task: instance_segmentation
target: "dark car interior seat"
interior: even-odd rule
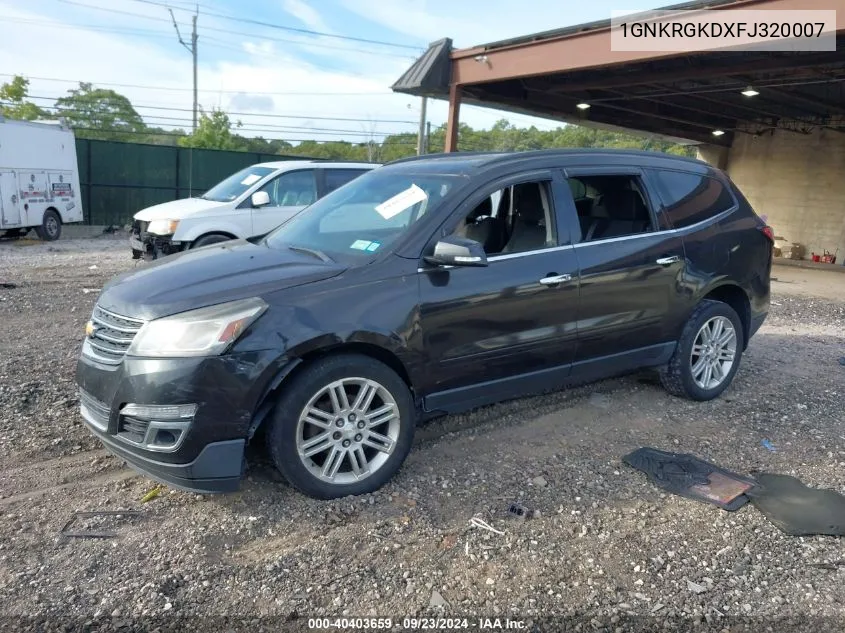
[[[527,183],[513,186],[513,225],[510,237],[502,250],[503,253],[510,253],[523,252],[543,248],[549,243],[549,228],[547,224],[547,214],[542,195],[540,183]]]
[[[630,189],[616,188],[610,188],[605,191],[594,208],[588,222],[582,221],[581,225],[585,241],[611,238],[643,233],[649,230],[651,225],[649,211],[638,191]]]
[[[501,248],[502,236],[502,228],[496,218],[492,216],[492,199],[487,196],[467,217],[464,232],[466,237],[482,244],[486,253],[491,254],[499,252]]]

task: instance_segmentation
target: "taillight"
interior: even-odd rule
[[[761,229],[760,229],[773,244],[775,240],[774,231],[771,227],[766,225],[766,226],[761,227]]]

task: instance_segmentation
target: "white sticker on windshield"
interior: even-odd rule
[[[389,219],[395,216],[409,208],[415,204],[425,201],[428,197],[424,190],[412,183],[411,187],[403,191],[374,208],[384,219]]]
[[[351,244],[350,248],[358,250],[367,250],[371,246],[372,242],[365,240],[357,240]]]
[[[249,186],[260,180],[261,176],[254,174],[250,174],[243,180],[241,182],[242,185]]]

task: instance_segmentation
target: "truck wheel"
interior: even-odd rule
[[[736,312],[727,304],[719,301],[705,300],[696,307],[685,326],[673,356],[667,365],[660,369],[661,382],[666,390],[673,395],[699,401],[711,400],[720,395],[731,383],[738,369],[741,360],[744,342],[742,325]]]
[[[220,234],[210,234],[200,238],[193,242],[192,248],[198,248],[230,240],[228,236]]]
[[[58,213],[52,209],[45,210],[41,226],[36,227],[36,232],[39,238],[44,241],[54,241],[59,239],[61,235],[62,227],[61,219]]]
[[[410,450],[416,423],[415,408],[410,391],[404,381],[389,367],[367,356],[350,354],[325,357],[307,366],[285,387],[275,409],[267,437],[269,451],[276,466],[290,483],[300,491],[314,498],[327,499],[369,493],[381,487],[397,472]]]

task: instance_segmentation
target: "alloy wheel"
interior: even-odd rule
[[[730,373],[736,358],[737,337],[735,329],[730,319],[723,316],[716,316],[706,321],[697,334],[693,344],[690,359],[691,372],[694,381],[701,389],[710,390],[721,385]]]
[[[335,381],[320,389],[309,401],[300,413],[296,434],[296,447],[300,460],[314,476],[325,482],[342,485],[358,482],[372,475],[383,466],[393,452],[399,437],[401,420],[396,400],[384,386],[374,380],[358,377],[351,377]]]

